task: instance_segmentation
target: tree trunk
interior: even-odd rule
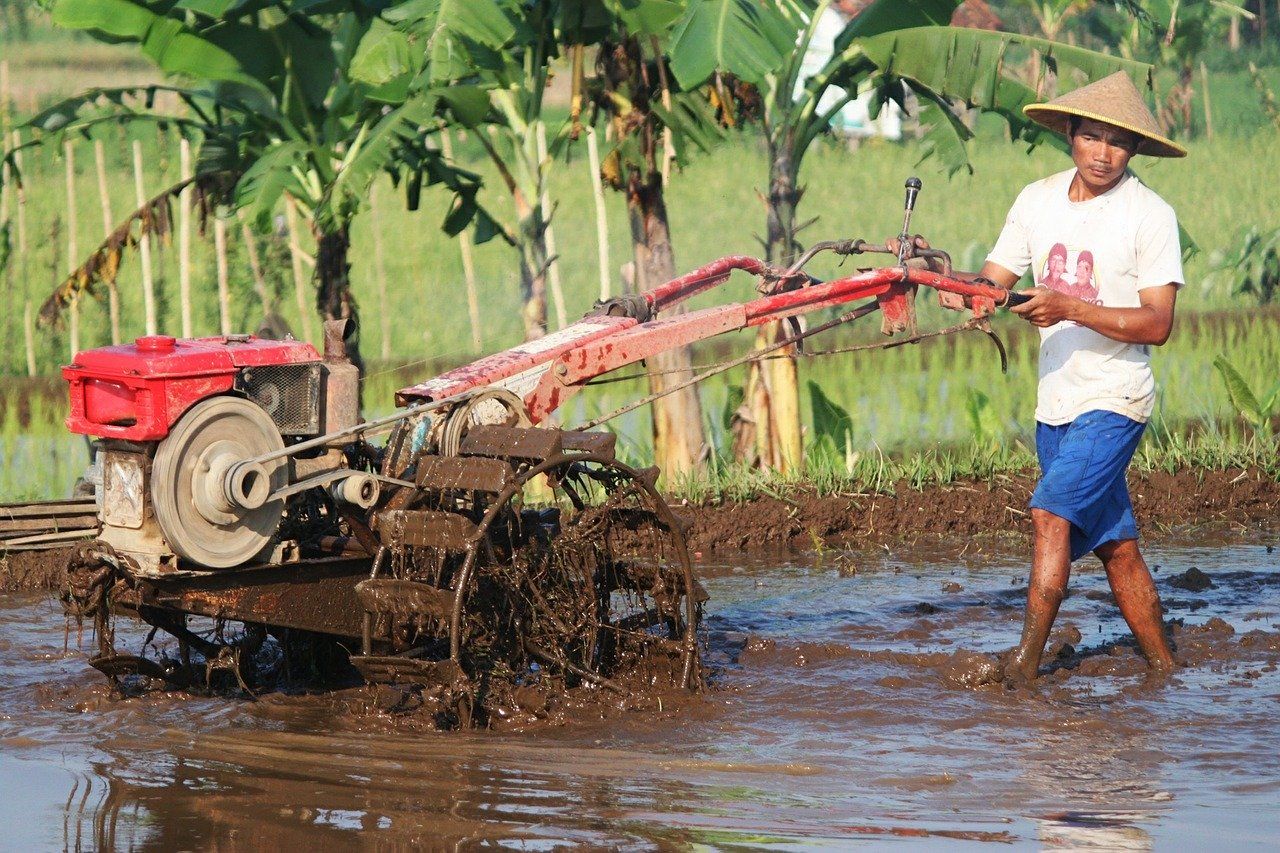
[[[547,330],[547,316],[546,293],[548,265],[548,253],[546,239],[546,224],[540,203],[522,203],[523,199],[518,196],[517,201],[517,246],[520,256],[520,283],[523,302],[522,317],[526,341],[543,337]]]
[[[733,448],[736,459],[786,473],[793,471],[802,459],[802,430],[800,420],[798,374],[794,345],[775,352],[789,357],[752,362],[749,368],[743,404],[733,419]],[[795,234],[795,211],[803,192],[799,189],[796,165],[791,158],[789,141],[770,138],[770,190],[767,203],[766,259],[772,263],[785,262],[797,255],[799,247]],[[780,322],[761,326],[754,343],[757,350],[790,335],[787,323]]]
[[[627,204],[635,257],[635,282],[638,290],[643,291],[676,277],[660,170],[654,169],[647,176],[633,175],[628,185]],[[695,385],[660,398],[652,405],[655,460],[667,478],[686,475],[697,469],[707,452],[699,393]],[[689,348],[683,347],[656,355],[648,360],[650,393],[679,384],[692,376],[692,363]],[[667,315],[683,313],[686,309],[680,305]]]
[[[359,349],[359,332],[357,304],[350,290],[348,254],[350,248],[349,223],[343,223],[334,230],[326,232],[312,226],[317,245],[316,265],[317,291],[317,307],[323,320],[349,319],[355,322],[356,329],[347,342],[347,355],[363,376],[366,369]]]

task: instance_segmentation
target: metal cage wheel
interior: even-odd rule
[[[525,472],[490,504],[455,582],[454,608],[450,625],[451,656],[475,677],[483,669],[489,677],[519,682],[549,672],[571,685],[585,682],[613,688],[617,680],[664,659],[670,664],[660,676],[688,688],[696,684],[698,607],[691,564],[681,527],[660,494],[635,470],[601,454],[567,453],[549,459]],[[546,506],[530,506],[531,484],[544,473],[552,485],[554,501]]]

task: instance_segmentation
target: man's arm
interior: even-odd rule
[[[978,275],[1006,289],[1012,289],[1017,283],[1021,277],[1000,265],[990,261],[985,261]]]
[[[1171,333],[1178,287],[1173,282],[1165,285],[1144,288],[1138,292],[1140,306],[1135,308],[1121,308],[1098,306],[1043,287],[1032,288],[1021,292],[1031,297],[1030,301],[1009,309],[1038,327],[1048,327],[1065,320],[1075,322],[1122,343],[1161,345],[1167,341]]]

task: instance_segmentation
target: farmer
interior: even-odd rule
[[[1159,594],[1141,554],[1125,473],[1154,405],[1155,385],[1149,363],[1150,346],[1163,344],[1171,333],[1177,292],[1184,281],[1175,211],[1126,168],[1132,156],[1183,157],[1186,151],[1160,134],[1153,116],[1127,75],[1119,72],[1048,102],[1024,108],[1030,119],[1068,137],[1074,167],[1026,186],[1017,198],[979,275],[1011,289],[1029,268],[1052,280],[1024,292],[1032,298],[1011,310],[1041,329],[1036,443],[1042,476],[1030,500],[1035,547],[1022,638],[1004,664],[1008,681],[1034,681],[1049,633],[1066,591],[1071,562],[1091,551],[1102,561],[1117,604],[1151,668],[1162,672],[1175,665],[1164,630]],[[1062,271],[1077,270],[1070,286]]]

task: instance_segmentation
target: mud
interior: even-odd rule
[[[690,543],[695,550],[714,551],[785,547],[808,550],[821,546],[858,545],[876,548],[924,539],[969,541],[977,537],[990,541],[1009,534],[1030,538],[1030,521],[1027,505],[1036,481],[1032,471],[1017,475],[1001,475],[988,482],[961,482],[915,490],[906,481],[898,483],[893,494],[818,495],[801,490],[782,497],[761,496],[745,502],[680,506],[679,511],[691,522]],[[1243,529],[1256,525],[1273,525],[1280,516],[1280,483],[1258,471],[1229,469],[1220,471],[1130,472],[1130,489],[1138,522],[1145,536],[1188,526],[1208,524]]]
[[[40,551],[16,551],[0,554],[0,593],[22,590],[59,590],[66,584],[69,563],[75,547],[64,547]]]
[[[626,708],[583,692],[581,705],[556,708],[533,688],[515,697],[532,724],[514,720],[507,731],[439,733],[416,726],[383,695],[363,688],[313,694],[295,688],[251,697],[158,691],[120,700],[84,662],[96,646],[91,635],[66,634],[59,608],[38,592],[0,596],[0,812],[14,847],[239,849],[283,846],[400,848],[458,846],[685,848],[846,846],[857,841],[1011,843],[1023,846],[1116,847],[1269,845],[1280,832],[1280,768],[1280,563],[1274,533],[1206,534],[1162,535],[1148,545],[1180,667],[1168,678],[1151,679],[1106,591],[1105,577],[1091,558],[1078,564],[1037,684],[1012,689],[996,678],[998,655],[1017,641],[1026,580],[1024,549],[1014,541],[965,548],[963,543],[762,556],[704,554],[698,570],[710,595],[704,642],[711,692],[673,706],[664,700]],[[118,644],[136,654],[146,634],[122,628]],[[1185,588],[1200,573],[1213,585]]]
[[[850,546],[877,549],[927,540],[933,542],[977,542],[989,547],[1002,540],[1029,541],[1030,524],[1026,506],[1036,481],[1033,473],[1012,476],[1001,475],[988,482],[961,482],[917,490],[902,481],[891,495],[856,494],[818,495],[800,489],[781,498],[762,495],[747,501],[697,505],[670,501],[689,526],[687,534],[691,550],[704,552],[776,549],[809,550]],[[1273,526],[1280,517],[1280,484],[1259,471],[1229,469],[1221,471],[1197,471],[1130,473],[1130,487],[1139,524],[1148,540],[1170,531],[1196,526],[1240,530]],[[65,582],[68,548],[48,552],[11,554],[0,557],[0,591],[59,588]]]

